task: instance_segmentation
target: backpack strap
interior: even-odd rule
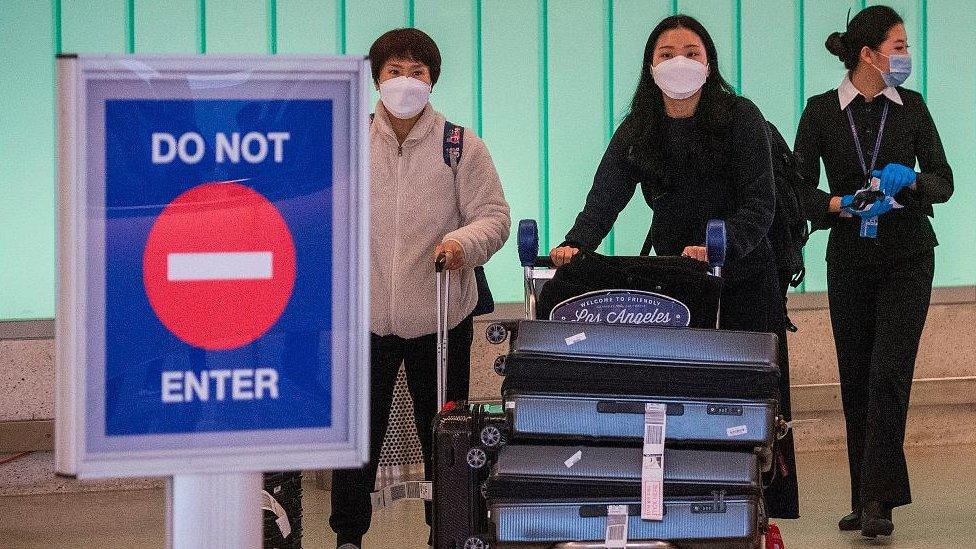
[[[458,167],[463,149],[463,144],[464,128],[456,125],[449,121],[445,120],[443,136],[443,157],[445,164],[451,168],[456,180]]]

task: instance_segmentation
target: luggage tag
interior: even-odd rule
[[[427,501],[432,501],[432,481],[422,481],[418,483],[419,489],[420,499]]]
[[[371,493],[371,505],[373,509],[380,509],[386,507],[385,494],[385,490],[380,490]]]
[[[275,522],[281,534],[282,538],[288,538],[292,532],[289,518],[283,507],[266,491],[262,491],[262,509],[274,513],[276,517]]]
[[[618,548],[626,548],[628,540],[628,519],[629,513],[628,505],[609,505],[607,509],[607,521],[605,541],[604,546],[609,549]]]
[[[644,435],[641,480],[641,519],[647,520],[663,521],[664,513],[663,489],[664,479],[664,447],[666,432],[666,405],[659,403],[645,403]]]
[[[374,509],[380,509],[391,506],[400,501],[405,500],[413,500],[432,501],[432,483],[429,481],[407,481],[388,486],[371,494],[371,504]]]

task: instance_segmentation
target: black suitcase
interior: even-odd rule
[[[777,339],[775,334],[731,331],[547,321],[524,321],[521,325],[514,352],[507,356],[502,370],[505,376],[502,389],[507,401],[513,395],[539,393],[628,395],[734,399],[778,399]]]
[[[302,475],[301,471],[264,473],[264,490],[262,507],[264,511],[263,526],[264,549],[301,549],[302,529]]]
[[[433,437],[434,445],[432,487],[433,511],[432,530],[433,548],[438,549],[477,549],[485,547],[490,540],[491,528],[487,521],[486,494],[488,476],[498,451],[506,441],[506,418],[500,405],[473,404],[460,406],[440,412],[435,419]]]
[[[588,446],[536,445],[512,444],[505,447],[493,468],[488,491],[490,499],[519,499],[527,497],[535,499],[609,497],[640,498],[641,489],[642,449]],[[668,496],[706,496],[718,491],[737,495],[759,495],[762,489],[758,455],[751,451],[712,451],[668,448],[664,454],[664,493]]]
[[[614,257],[605,256],[592,252],[581,250],[571,262],[559,268],[539,293],[536,311],[537,319],[550,320],[551,312],[565,302],[586,294],[606,290],[624,290],[659,294],[678,301],[687,307],[690,313],[689,326],[703,328],[715,327],[723,283],[722,278],[709,274],[709,265],[687,257],[656,256]]]

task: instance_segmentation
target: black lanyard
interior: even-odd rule
[[[883,133],[890,104],[886,99],[879,127],[877,138],[872,155],[871,160],[870,169],[866,164],[850,105],[845,109],[850,125],[859,161],[861,165],[864,176],[869,178],[875,167],[882,139]]]

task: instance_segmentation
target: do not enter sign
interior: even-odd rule
[[[208,350],[229,350],[249,344],[263,335],[280,318],[291,296],[296,277],[296,257],[293,239],[286,223],[278,209],[261,194],[239,183],[226,182],[201,184],[180,195],[163,210],[149,233],[143,259],[143,282],[152,308],[167,329],[184,342]]]

